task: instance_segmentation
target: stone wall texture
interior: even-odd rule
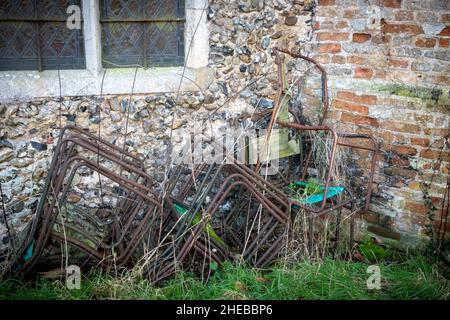
[[[0,176],[7,212],[15,228],[27,222],[35,210],[61,126],[72,124],[87,128],[119,146],[126,140],[127,149],[143,156],[149,172],[160,182],[163,178],[160,169],[165,163],[165,154],[172,130],[194,126],[195,120],[201,121],[211,116],[212,123],[222,125],[236,115],[256,108],[273,108],[276,90],[276,70],[270,50],[275,46],[300,50],[321,62],[329,75],[330,112],[327,123],[342,130],[372,134],[380,141],[382,150],[376,176],[375,194],[370,212],[363,215],[363,231],[367,230],[382,241],[392,241],[401,245],[419,245],[429,238],[429,225],[438,219],[439,212],[431,210],[430,202],[438,208],[442,200],[450,165],[450,150],[442,150],[450,132],[450,61],[450,2],[433,0],[416,1],[406,0],[304,0],[249,1],[211,0],[207,12],[210,43],[209,65],[214,79],[207,89],[191,92],[144,95],[130,96],[88,96],[56,98],[42,98],[0,105]],[[307,98],[310,93],[309,105],[318,104],[317,87],[313,85],[304,89]],[[0,219],[0,247],[8,245],[5,228]],[[71,199],[76,202],[90,193],[79,193]],[[424,187],[429,200],[424,200]]]

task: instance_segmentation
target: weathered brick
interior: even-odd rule
[[[340,91],[338,92],[337,93],[337,97],[341,99],[359,103],[372,105],[377,103],[377,96],[371,95],[367,95],[363,94],[359,95],[349,91]]]
[[[318,2],[319,6],[330,6],[335,4],[335,0],[319,0]]]
[[[422,190],[422,186],[420,182],[416,181],[411,181],[408,185],[408,187],[409,189],[414,191],[418,191]]]
[[[401,237],[400,233],[382,227],[377,225],[369,225],[367,229],[368,231],[380,236],[397,240],[399,240],[402,238]]]
[[[313,26],[314,30],[319,30],[320,29],[320,25],[321,25],[320,21],[316,21]]]
[[[450,37],[450,26],[445,27],[439,34],[437,35],[442,36]]]
[[[444,13],[446,14],[442,14],[441,17],[441,21],[445,23],[446,23],[450,22],[450,13]]]
[[[404,155],[413,156],[417,154],[417,150],[414,147],[402,145],[395,145],[394,147],[393,145],[393,150],[398,153]]]
[[[348,28],[349,25],[348,24],[346,21],[340,21],[336,23],[334,27],[336,28],[334,29],[344,29]]]
[[[365,57],[355,56],[348,56],[347,58],[347,62],[353,64],[362,65],[366,65],[367,63],[367,59]]]
[[[422,138],[412,137],[410,139],[412,145],[415,145],[425,147],[429,146],[430,142],[430,139],[426,138]]]
[[[332,107],[338,109],[354,112],[365,115],[368,115],[368,107],[363,105],[348,102],[336,99],[335,98],[332,102]]]
[[[394,8],[401,8],[401,4],[402,0],[382,0],[381,5],[385,7]]]
[[[413,133],[420,133],[421,131],[421,126],[420,126],[416,124],[408,123],[392,120],[386,120],[381,123],[381,127],[392,131],[402,132]]]
[[[449,46],[449,41],[450,39],[446,38],[440,38],[439,41],[439,47],[441,47],[448,48]]]
[[[366,221],[370,223],[376,224],[379,223],[379,214],[375,212],[370,211],[366,211],[361,213],[361,217]]]
[[[337,43],[326,43],[324,44],[320,44],[319,48],[319,52],[324,53],[339,53],[341,50],[341,45]]]
[[[317,36],[317,40],[322,41],[344,41],[349,39],[349,33],[333,32],[319,32],[315,35]]]
[[[415,178],[418,176],[418,172],[414,170],[406,168],[402,168],[393,166],[389,166],[391,167],[388,167],[384,170],[385,174],[390,175],[396,177],[403,177],[411,179]]]
[[[354,78],[367,79],[371,79],[373,74],[373,72],[371,69],[367,68],[359,68],[359,67],[355,69]]]
[[[409,62],[404,60],[391,59],[390,61],[389,59],[389,66],[391,66],[401,68],[407,68],[409,64]]]
[[[371,42],[374,44],[385,44],[390,42],[392,37],[390,35],[382,34],[380,35],[376,35],[372,36]]]
[[[361,43],[365,42],[371,39],[371,35],[366,33],[354,33],[352,37],[352,41],[354,42]]]
[[[435,160],[440,159],[443,161],[450,161],[450,151],[438,150],[425,149],[420,152],[420,155],[422,158],[433,159]]]
[[[326,64],[330,63],[331,60],[329,55],[323,54],[319,55],[314,55],[313,57],[318,63],[322,64]]]
[[[406,200],[404,209],[414,213],[425,214],[429,212],[429,210],[423,203],[411,201],[407,201]]]
[[[415,41],[415,45],[416,47],[427,48],[433,48],[436,44],[436,39],[430,38],[419,38]]]
[[[397,24],[383,23],[382,26],[381,31],[387,33],[402,33],[419,34],[423,34],[423,30],[421,26],[414,24]]]
[[[362,16],[362,12],[358,9],[352,9],[350,10],[345,10],[344,13],[344,18],[351,19],[357,18]]]
[[[379,127],[378,120],[375,118],[361,115],[357,115],[345,112],[343,112],[341,116],[341,121],[343,122],[347,122],[356,124],[361,125],[368,125],[374,127]]]
[[[331,63],[340,64],[345,64],[346,62],[346,60],[345,56],[337,55],[333,55],[331,61],[333,62]]]

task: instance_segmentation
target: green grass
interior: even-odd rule
[[[258,271],[228,263],[219,268],[206,284],[186,273],[178,273],[176,277],[159,288],[152,287],[146,280],[134,278],[128,275],[116,278],[104,273],[92,273],[82,279],[81,290],[68,290],[63,282],[40,279],[32,283],[9,279],[0,283],[0,299],[197,299],[288,299],[292,300],[305,299],[450,299],[450,282],[440,274],[437,266],[421,256],[407,258],[402,262],[378,264],[381,270],[381,290],[367,290],[366,281],[369,276],[366,271],[369,264],[362,262],[355,262],[327,259],[321,262],[300,262],[289,268],[275,267],[269,270]]]

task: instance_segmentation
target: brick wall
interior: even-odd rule
[[[442,148],[449,135],[450,101],[450,52],[449,48],[450,32],[450,1],[440,0],[424,0],[420,1],[406,0],[318,0],[314,30],[314,57],[323,64],[330,76],[331,113],[330,118],[334,125],[345,130],[372,134],[378,138],[382,150],[376,180],[376,192],[370,213],[364,215],[367,229],[382,240],[396,239],[402,244],[419,244],[429,236],[430,226],[436,225],[449,171],[450,151]],[[430,200],[438,209],[433,211],[424,199],[423,190],[429,191]]]

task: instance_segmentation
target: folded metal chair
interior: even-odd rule
[[[40,200],[34,223],[25,247],[25,251],[19,264],[22,271],[26,273],[36,264],[50,238],[69,243],[85,252],[91,257],[101,261],[104,266],[113,263],[119,266],[124,266],[129,260],[144,232],[162,218],[162,202],[152,189],[153,179],[144,172],[142,162],[138,158],[103,140],[83,130],[73,127],[66,127],[62,132],[61,137],[57,145],[45,188]],[[100,175],[99,182],[101,191],[102,180],[109,181],[112,186],[113,193],[119,200],[115,201],[114,206],[105,206],[91,210],[68,204],[67,197],[71,188],[75,175],[86,168]],[[115,167],[117,171],[111,170],[100,164],[100,158]],[[82,153],[91,157],[82,157],[76,153]]]
[[[177,188],[175,183],[171,184],[171,198],[183,213],[182,217],[174,213],[172,224],[176,225],[178,229],[171,241],[167,241],[166,250],[161,253],[153,253],[154,259],[147,265],[146,273],[153,282],[158,282],[174,273],[179,265],[183,263],[192,252],[202,253],[205,259],[206,271],[209,272],[209,264],[213,261],[220,263],[227,259],[232,259],[239,255],[248,263],[255,266],[262,266],[272,261],[283,248],[282,244],[287,238],[289,227],[289,217],[290,207],[284,194],[244,165],[233,163],[231,159],[226,163],[221,164],[201,165],[195,168],[192,175]],[[180,181],[180,176],[174,176],[172,181]],[[184,171],[178,166],[175,171]]]
[[[334,241],[338,243],[342,209],[347,209],[350,213],[350,249],[354,245],[354,220],[357,213],[368,210],[370,202],[375,169],[379,148],[374,138],[368,135],[340,133],[328,126],[323,125],[328,110],[327,83],[326,71],[316,62],[312,59],[288,50],[274,48],[278,70],[278,86],[277,103],[273,110],[268,132],[262,147],[258,154],[259,158],[254,172],[259,172],[265,163],[276,157],[279,161],[279,172],[275,175],[266,178],[274,184],[284,190],[294,211],[303,210],[306,214],[309,222],[308,247],[311,253],[314,247],[314,232],[315,220],[319,217],[327,217],[336,212],[336,227]],[[316,125],[312,125],[304,119],[302,110],[296,110],[290,106],[291,92],[280,53],[285,53],[294,58],[299,58],[311,62],[321,72],[322,94],[322,107],[321,114]],[[334,171],[337,166],[337,157],[339,149],[363,150],[371,153],[370,163],[365,179],[356,188],[349,183],[343,184],[339,181],[335,181]],[[271,139],[280,144],[274,155],[268,150],[271,146]],[[309,195],[307,191],[311,181],[316,190]],[[355,178],[344,172],[345,180],[351,180]],[[299,189],[303,197],[296,196],[299,192],[292,192]],[[323,143],[322,150],[317,146]],[[315,165],[315,160],[319,162],[320,166]],[[298,79],[292,85],[297,85]]]

